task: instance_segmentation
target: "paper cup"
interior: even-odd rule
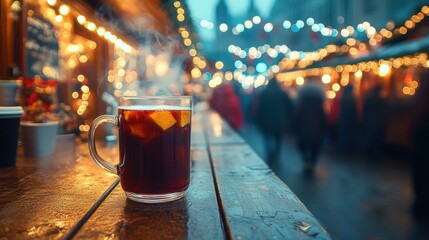
[[[23,113],[22,107],[18,106],[7,106],[9,107],[0,106],[0,153],[2,157],[0,159],[0,168],[14,167],[16,163],[16,156],[18,141],[20,120]]]

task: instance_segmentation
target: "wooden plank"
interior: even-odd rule
[[[223,144],[229,144],[246,143],[243,139],[226,121],[222,119],[218,113],[207,109],[203,116],[203,126],[206,132],[207,136],[207,140],[210,145]]]
[[[50,239],[57,239],[63,237],[72,226],[78,221],[115,179],[111,174],[106,173],[97,166],[89,157],[86,145],[76,146],[73,139],[58,139],[56,151],[53,155],[47,157],[35,159],[24,158],[21,146],[18,150],[17,164],[15,168],[0,169],[0,236],[9,239],[25,239],[29,238]]]
[[[123,239],[127,238],[132,239],[224,239],[224,234],[219,213],[211,170],[206,147],[192,147],[192,162],[191,183],[184,198],[174,202],[162,204],[142,204],[127,200],[120,186],[118,186],[82,228],[80,232],[76,235],[76,239],[92,239],[115,238]]]
[[[210,146],[210,150],[217,184],[219,192],[226,218],[226,224],[233,239],[330,239],[329,235],[302,203],[294,194],[272,171],[257,155],[247,144],[240,145],[224,145]]]

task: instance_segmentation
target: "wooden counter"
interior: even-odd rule
[[[120,186],[118,177],[104,171],[95,164],[89,156],[87,144],[77,144],[73,139],[59,138],[55,153],[48,157],[36,159],[24,158],[21,147],[18,148],[17,166],[13,168],[0,169],[0,239],[68,239],[72,238],[79,239],[330,239],[329,235],[293,193],[271,170],[242,139],[239,135],[214,112],[198,109],[193,117],[192,134],[192,160],[191,183],[184,198],[174,202],[154,205],[137,203],[127,200]],[[100,141],[98,148],[102,155],[115,161],[118,155],[117,144],[109,144]]]

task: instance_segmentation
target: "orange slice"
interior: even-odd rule
[[[140,138],[144,138],[146,135],[145,133],[139,124],[134,124],[130,125],[131,134],[137,136],[142,137]]]
[[[191,112],[189,111],[180,111],[179,114],[179,118],[178,120],[180,127],[183,127],[190,123],[191,119]]]
[[[124,111],[123,113],[125,121],[134,121],[138,119],[138,113],[134,111]]]
[[[172,114],[168,111],[156,111],[149,115],[150,118],[164,131],[173,126],[176,122],[176,120]]]
[[[130,117],[131,113],[132,112],[126,111],[123,112],[125,120],[128,121]]]

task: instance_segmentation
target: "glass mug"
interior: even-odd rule
[[[191,97],[184,96],[172,97],[119,97],[118,102],[118,115],[101,115],[94,120],[89,131],[89,151],[94,161],[102,168],[109,172],[119,175],[121,185],[127,196],[131,200],[144,203],[159,203],[173,201],[183,197],[190,181],[190,148],[192,101]],[[105,160],[98,154],[95,143],[95,131],[102,123],[113,123],[119,128],[119,161],[117,165]]]

